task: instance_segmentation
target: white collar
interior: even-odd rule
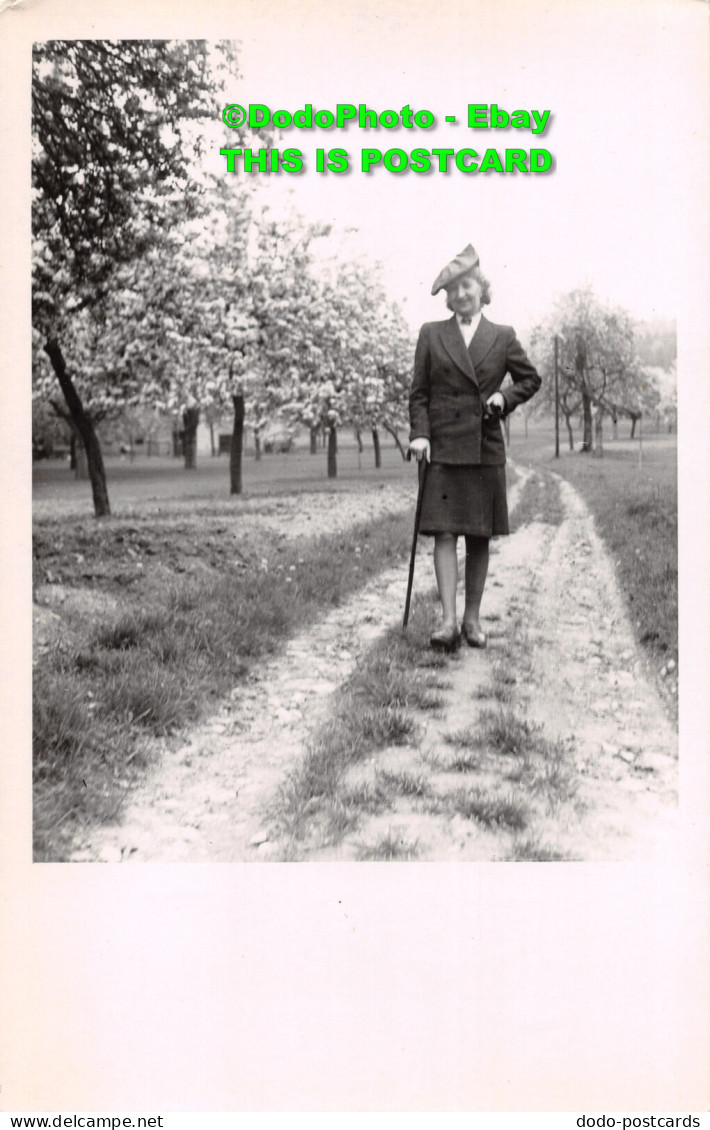
[[[463,324],[459,315],[455,315],[458,326],[467,344],[469,344],[480,322],[482,316],[482,312],[480,309],[472,318],[470,324]]]

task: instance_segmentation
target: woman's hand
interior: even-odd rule
[[[430,463],[430,440],[424,437],[420,437],[410,441],[409,450],[419,463],[423,458]]]
[[[489,408],[498,408],[500,412],[504,412],[506,408],[506,402],[502,392],[494,392],[487,400],[487,404]]]

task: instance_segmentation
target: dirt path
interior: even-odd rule
[[[535,833],[555,845],[558,859],[627,859],[667,851],[675,827],[676,737],[645,674],[609,561],[582,500],[566,482],[559,483],[565,518],[560,526],[531,521],[513,537],[496,542],[485,609],[491,627],[489,648],[484,652],[465,649],[449,665],[445,705],[436,717],[422,717],[417,744],[384,751],[353,774],[361,781],[384,770],[426,769],[429,784],[440,797],[462,784],[440,762],[447,735],[472,723],[481,705],[481,688],[490,682],[504,649],[519,645],[517,667],[526,674],[515,688],[515,703],[555,741],[564,743],[576,785],[568,801],[548,811],[541,805]],[[187,745],[166,752],[142,786],[127,799],[119,824],[99,829],[73,851],[73,861],[239,861],[284,859],[284,845],[270,841],[265,811],[281,781],[300,755],[308,735],[332,708],[332,694],[375,638],[400,617],[406,578],[405,565],[381,575],[351,602],[288,643],[283,653],[235,690],[219,716],[195,731]],[[390,833],[415,846],[418,860],[485,860],[510,858],[513,833],[431,810],[403,796],[389,812],[367,818],[356,834],[335,849],[304,854],[303,859],[356,859],[362,846]],[[424,588],[432,574],[424,554],[418,568],[418,586]],[[467,775],[469,783],[482,784],[491,776],[489,765]]]
[[[645,659],[637,647],[610,562],[584,503],[568,483],[558,480],[565,517],[559,527],[535,520],[496,544],[484,609],[489,626],[489,647],[483,652],[464,648],[448,666],[444,708],[434,716],[421,714],[417,745],[385,749],[367,764],[349,771],[348,787],[377,786],[377,779],[400,786],[400,795],[387,812],[370,816],[338,850],[337,859],[377,858],[383,844],[419,860],[484,861],[528,858],[613,861],[667,856],[677,848],[677,738],[645,671]],[[458,747],[451,739],[481,729],[481,714],[494,717],[520,718],[561,754],[558,767],[532,756],[518,779],[508,772],[513,757]],[[457,812],[462,792],[503,804],[502,818],[474,820]],[[533,813],[524,832],[506,825],[505,806],[510,803],[514,817],[520,799]],[[495,698],[500,671],[516,673],[504,706]],[[470,761],[464,773],[451,767],[460,756]],[[309,858],[334,858],[332,852],[312,853]]]

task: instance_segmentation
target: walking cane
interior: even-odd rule
[[[408,582],[403,621],[403,630],[407,628],[410,606],[416,553],[423,497],[424,486],[426,478],[428,463],[424,456],[418,463],[419,484],[414,527],[410,558]],[[408,452],[408,458],[411,458],[411,452]]]

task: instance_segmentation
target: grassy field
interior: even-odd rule
[[[34,550],[35,591],[61,594],[61,631],[35,651],[33,740],[35,777],[35,858],[59,859],[75,825],[113,818],[125,794],[147,763],[156,737],[168,735],[209,713],[260,657],[274,651],[287,636],[351,596],[375,574],[406,555],[412,517],[386,515],[344,534],[286,541],[280,534],[256,530],[244,536],[229,505],[208,504],[207,512],[122,519],[38,522]]]
[[[383,435],[381,448],[382,468],[375,468],[373,451],[367,436],[363,436],[365,451],[360,455],[350,435],[345,433],[339,442],[337,479],[328,480],[326,473],[326,453],[321,449],[313,456],[303,444],[288,454],[265,454],[258,462],[251,456],[245,456],[243,463],[243,493],[247,497],[305,490],[350,490],[355,484],[364,486],[382,481],[412,480],[412,468],[402,457],[389,436]],[[140,455],[132,462],[126,457],[109,457],[105,460],[110,501],[114,512],[124,512],[163,502],[188,503],[193,500],[222,500],[230,498],[229,456],[199,456],[196,469],[185,472],[182,460],[164,456],[150,457]],[[36,515],[49,517],[59,514],[91,515],[93,511],[89,481],[77,481],[66,461],[46,460],[33,465],[33,500]]]
[[[93,517],[90,483],[77,480],[64,461],[42,461],[33,466],[33,586],[35,597],[61,615],[61,630],[35,646],[33,719],[35,858],[60,859],[77,823],[99,822],[115,815],[127,791],[144,771],[156,737],[174,733],[213,709],[259,657],[275,650],[286,637],[348,596],[406,551],[412,517],[380,519],[348,534],[284,542],[282,534],[249,526],[239,519],[266,496],[294,496],[303,491],[350,492],[396,479],[415,483],[414,473],[388,436],[382,439],[382,469],[375,469],[371,442],[360,455],[351,435],[341,436],[337,480],[327,480],[325,451],[312,456],[305,445],[293,452],[244,458],[242,497],[230,497],[228,457],[201,457],[196,471],[185,471],[181,460],[165,457],[108,458],[106,464],[113,516],[98,523]],[[350,552],[354,543],[362,547],[357,558]]]

